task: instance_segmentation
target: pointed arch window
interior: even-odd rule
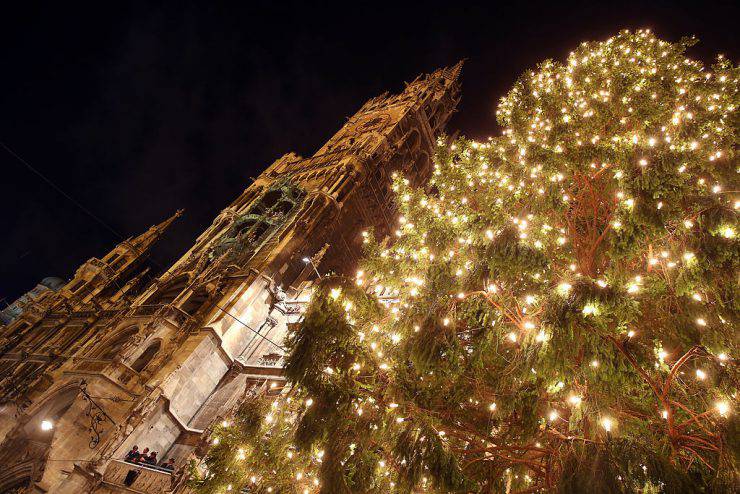
[[[154,357],[159,351],[161,347],[161,341],[157,340],[149,345],[139,356],[130,367],[137,372],[140,372],[145,369],[147,365],[151,362]]]

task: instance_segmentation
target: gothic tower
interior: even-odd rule
[[[57,374],[39,371],[48,384],[45,390],[16,392],[27,404],[0,429],[0,457],[21,438],[37,435],[42,421],[46,421],[45,439],[33,454],[41,460],[0,475],[0,487],[22,485],[30,492],[130,492],[123,482],[131,467],[119,460],[133,444],[159,452],[160,458],[175,458],[178,467],[202,453],[209,427],[226,416],[254,386],[267,385],[278,391],[282,385],[282,342],[290,325],[298,322],[314,278],[328,272],[350,273],[356,264],[362,230],[369,227],[388,232],[392,224],[391,175],[397,171],[418,184],[430,176],[433,146],[458,103],[460,64],[414,79],[400,94],[379,96],[365,103],[326,144],[308,159],[289,152],[269,166],[233,203],[224,209],[181,258],[133,298],[123,286],[113,294],[91,260],[78,270],[76,278],[60,291],[60,297],[99,304],[90,314],[109,313],[105,330],[66,346]],[[134,492],[185,492],[182,467],[176,475],[144,468],[131,487]],[[129,252],[143,252],[148,244],[141,236],[141,247],[133,240],[123,244],[101,261],[108,266],[121,261],[120,269],[126,269]],[[37,331],[12,325],[3,341],[24,341]],[[28,356],[16,352],[16,364]],[[37,322],[49,317],[39,312]],[[159,231],[149,231],[152,241]],[[109,297],[98,302],[101,292]]]

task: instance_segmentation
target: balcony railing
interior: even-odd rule
[[[161,304],[147,304],[134,307],[131,311],[130,316],[149,316],[160,317],[168,320],[176,325],[182,330],[188,332],[194,329],[195,325],[195,319],[190,315],[181,309],[170,304],[163,305]]]
[[[120,460],[112,460],[107,467],[103,477],[103,482],[113,486],[125,487],[134,491],[146,494],[160,494],[172,492],[173,482],[173,476],[172,472],[152,466],[136,465]],[[133,475],[129,476],[129,472],[139,472],[131,482]],[[129,483],[126,483],[127,477],[129,477]]]

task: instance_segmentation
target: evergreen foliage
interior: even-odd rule
[[[425,188],[412,188],[402,176],[394,184],[400,217],[395,237],[389,243],[366,234],[366,257],[356,279],[324,278],[317,287],[301,328],[289,337],[286,374],[293,388],[280,397],[261,396],[244,404],[231,425],[213,431],[219,441],[205,459],[208,475],[196,482],[200,493],[245,489],[249,493],[463,492],[496,493],[556,492],[621,493],[733,492],[738,490],[737,374],[738,270],[737,214],[738,70],[722,57],[710,70],[685,55],[691,40],[668,44],[647,31],[624,32],[604,42],[584,43],[564,62],[547,61],[521,77],[500,104],[497,114],[504,135],[481,143],[464,139],[440,144],[432,178]]]

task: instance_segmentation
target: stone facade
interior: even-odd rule
[[[226,207],[180,259],[153,281],[141,266],[146,252],[180,213],[138,237],[123,242],[101,259],[89,259],[64,287],[24,306],[22,314],[0,330],[0,459],[0,492],[43,492],[66,493],[95,492],[185,492],[184,465],[205,452],[204,440],[211,426],[224,418],[254,387],[269,386],[278,392],[282,386],[282,342],[290,325],[298,322],[316,276],[323,272],[350,273],[356,264],[363,229],[371,226],[387,232],[392,224],[391,174],[397,170],[416,183],[430,176],[433,145],[459,100],[459,65],[416,78],[400,93],[370,99],[314,156],[305,159],[290,153],[275,161],[230,205]],[[178,468],[174,474],[144,467],[130,488],[122,483],[132,466],[119,461],[134,444],[159,452],[159,459],[175,458]]]

